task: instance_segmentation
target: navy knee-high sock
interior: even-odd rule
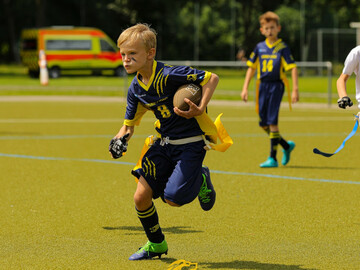
[[[289,149],[290,146],[289,145],[285,139],[279,134],[280,138],[279,143],[285,150]],[[268,135],[270,134],[270,130],[268,126],[267,128],[264,128],[264,130]]]
[[[136,209],[137,215],[141,222],[147,236],[147,237],[151,242],[156,243],[160,243],[165,239],[160,226],[158,216],[154,203],[152,203],[151,207],[148,209],[144,211],[140,211]]]
[[[280,135],[279,132],[271,132],[271,130],[269,134],[271,146],[270,154],[270,158],[271,156],[274,160],[278,160],[276,159],[277,149],[280,139]]]

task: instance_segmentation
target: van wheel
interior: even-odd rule
[[[117,77],[123,77],[127,75],[125,69],[121,66],[120,66],[115,69],[114,70],[114,76]]]
[[[61,72],[59,67],[55,66],[51,68],[50,67],[49,73],[49,77],[52,78],[59,78],[61,76]]]

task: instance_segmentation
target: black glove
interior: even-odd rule
[[[345,96],[343,97],[337,101],[339,107],[343,109],[345,109],[347,106],[350,107],[354,104],[353,103],[349,97],[347,96]]]
[[[109,151],[114,159],[117,159],[124,155],[122,154],[127,151],[127,146],[128,144],[126,139],[128,138],[130,134],[128,133],[126,134],[120,138],[113,138],[110,142],[109,147]]]

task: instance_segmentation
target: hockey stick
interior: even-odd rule
[[[327,153],[323,152],[316,148],[313,149],[313,153],[321,155],[326,157],[330,157],[337,153],[344,148],[346,141],[352,137],[356,132],[358,128],[359,124],[359,116],[354,115],[355,117],[356,122],[353,129],[350,134],[346,137],[338,149],[333,153]]]

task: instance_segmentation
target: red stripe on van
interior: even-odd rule
[[[62,55],[64,54],[58,55],[53,54],[49,55],[49,53],[46,57],[47,61],[58,60],[68,61],[69,60],[74,60],[97,59],[104,59],[112,61],[117,61],[122,59],[120,54],[112,54],[105,53],[97,55],[91,54],[85,54],[73,55],[75,54],[67,55]]]
[[[94,57],[94,55],[92,54],[85,54],[83,55],[46,55],[46,56],[47,61],[56,60],[69,60],[86,59],[93,59]]]

